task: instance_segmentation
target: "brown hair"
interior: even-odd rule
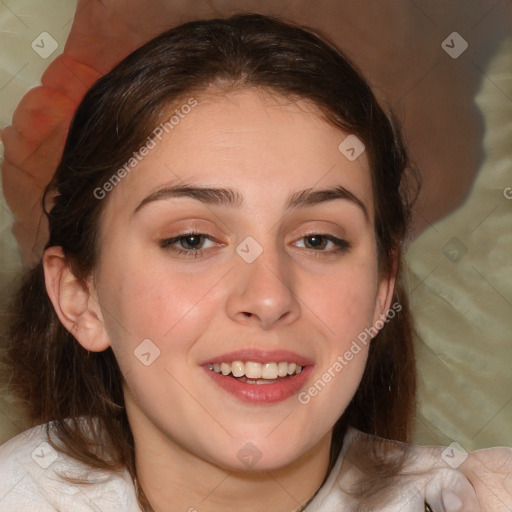
[[[93,193],[140,148],[171,106],[194,94],[196,98],[213,83],[226,91],[235,88],[260,88],[291,98],[307,99],[316,106],[328,122],[363,141],[370,164],[375,206],[375,231],[380,269],[384,275],[398,269],[398,281],[393,299],[403,306],[396,317],[388,322],[371,343],[367,365],[360,385],[351,403],[335,425],[331,447],[330,472],[339,454],[348,425],[377,436],[403,441],[410,441],[415,396],[415,368],[410,319],[406,296],[402,289],[401,245],[406,235],[410,214],[404,173],[408,166],[406,153],[394,123],[383,112],[366,82],[334,45],[321,39],[311,31],[260,15],[238,15],[227,19],[192,22],[165,32],[131,54],[92,87],[79,105],[70,128],[61,162],[45,193],[58,192],[55,206],[48,212],[50,238],[47,247],[60,245],[76,276],[82,279],[90,275],[98,259],[98,236],[101,213],[107,200],[98,200]],[[61,324],[46,293],[43,267],[40,263],[26,274],[13,304],[4,360],[9,368],[10,387],[28,406],[33,424],[52,422],[62,451],[96,468],[116,470],[126,467],[135,478],[134,445],[124,406],[122,387],[123,378],[111,349],[98,353],[88,353]],[[99,439],[92,443],[87,428],[93,426],[82,418],[98,418],[112,448],[108,455],[98,455]]]

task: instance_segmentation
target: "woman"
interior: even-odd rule
[[[508,449],[470,455],[453,450],[415,448],[399,443],[409,441],[414,409],[415,374],[410,321],[401,275],[401,247],[406,235],[410,202],[405,193],[407,158],[397,131],[379,107],[367,84],[341,54],[310,32],[257,15],[191,23],[166,32],[130,55],[86,94],[75,115],[58,170],[46,193],[50,236],[42,261],[27,275],[14,306],[7,353],[12,386],[29,405],[36,428],[4,445],[0,451],[2,479],[0,510],[31,510],[41,502],[52,510],[227,510],[495,510],[511,496],[494,492],[510,469]]]

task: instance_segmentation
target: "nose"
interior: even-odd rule
[[[227,314],[235,322],[267,330],[291,324],[300,317],[301,307],[295,289],[297,285],[293,270],[286,260],[287,256],[276,249],[272,250],[264,248],[262,254],[254,261],[249,263],[240,258],[235,269],[231,273],[231,280],[232,286],[227,302]]]

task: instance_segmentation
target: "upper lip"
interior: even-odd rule
[[[272,350],[250,349],[241,349],[227,353],[226,353],[206,359],[198,364],[200,365],[213,364],[230,363],[236,361],[264,363],[275,362],[284,362],[295,363],[301,366],[308,366],[313,364],[311,359],[288,350]]]

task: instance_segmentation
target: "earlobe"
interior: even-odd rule
[[[62,324],[86,350],[93,352],[101,352],[110,346],[110,341],[106,332],[100,307],[93,295],[92,285],[83,282],[74,275],[65,257],[61,247],[50,247],[44,252],[43,263],[47,293]]]

